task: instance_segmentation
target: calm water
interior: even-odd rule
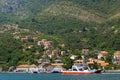
[[[7,73],[1,73],[0,76],[0,80],[120,80],[120,73],[107,73],[99,74],[95,74],[83,75],[85,74],[81,75],[69,75],[55,74],[14,74],[10,73],[6,74]]]

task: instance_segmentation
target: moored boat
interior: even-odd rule
[[[90,74],[97,73],[101,73],[101,70],[91,70],[89,67],[89,66],[81,64],[74,64],[72,67],[72,69],[67,71],[62,71],[62,74]]]

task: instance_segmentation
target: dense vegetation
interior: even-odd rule
[[[57,42],[56,44],[61,43],[65,43],[66,47],[66,49],[71,49],[74,53],[76,50],[80,50],[83,48],[89,48],[92,50],[105,50],[109,51],[110,50],[114,51],[116,50],[120,50],[120,27],[119,29],[120,23],[120,9],[119,4],[120,6],[120,1],[118,0],[0,0],[0,27],[5,24],[12,24],[10,23],[18,24],[20,28],[25,28],[29,29],[34,32],[35,32],[43,33],[45,35],[42,37],[46,38],[51,39]],[[12,57],[22,53],[21,50],[21,42],[16,40],[12,38],[12,34],[11,36],[8,31],[4,33],[0,33],[0,59],[1,63],[7,62],[10,64],[5,64],[10,66],[17,63],[15,62],[11,62],[13,61],[17,61],[22,59],[23,57],[22,55],[17,57]],[[33,62],[34,55],[32,55],[31,62]],[[24,55],[24,59],[28,59],[25,57]],[[59,37],[60,39],[56,38]],[[7,55],[10,54],[12,55]]]

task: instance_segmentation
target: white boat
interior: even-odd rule
[[[68,71],[62,71],[62,74],[90,74],[97,73],[101,73],[101,70],[91,70],[89,67],[89,66],[81,64],[74,64],[72,67],[72,69]]]

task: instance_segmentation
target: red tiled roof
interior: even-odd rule
[[[100,51],[99,54],[108,54],[108,52],[106,51]]]
[[[22,64],[16,67],[21,68],[25,68],[30,66],[27,64]]]
[[[116,55],[120,55],[120,51],[117,51],[113,54]]]

